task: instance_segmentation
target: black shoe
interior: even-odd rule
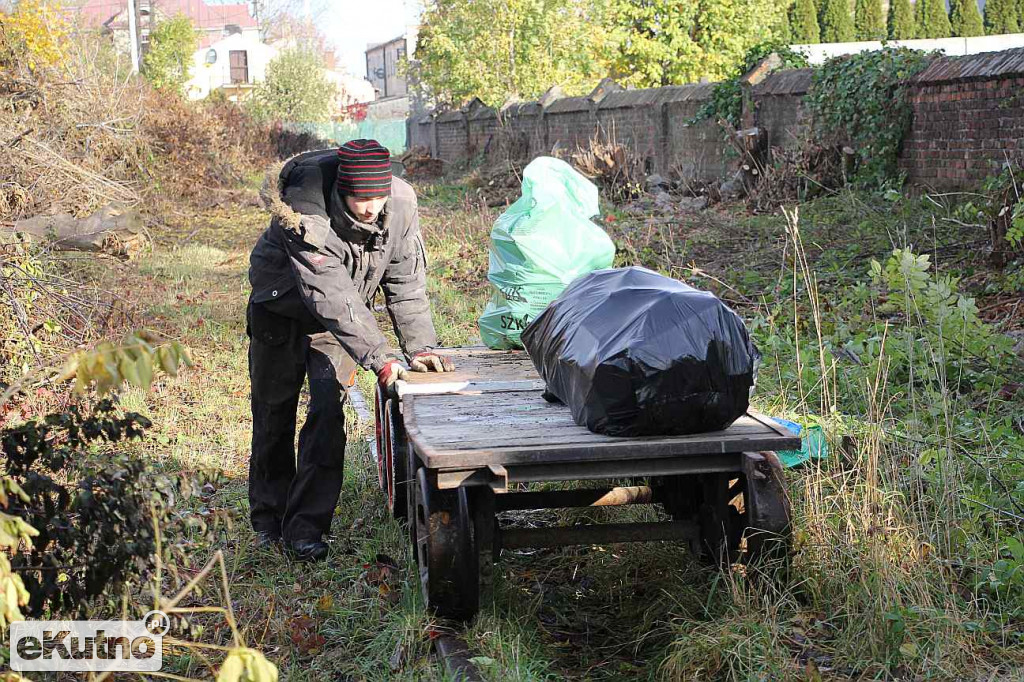
[[[322,541],[316,540],[294,540],[286,542],[286,549],[293,559],[304,562],[322,561],[328,556],[328,545]]]
[[[255,533],[255,544],[257,548],[264,549],[269,549],[277,546],[281,544],[282,540],[280,533],[267,530],[257,530]]]

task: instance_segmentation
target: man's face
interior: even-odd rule
[[[345,200],[347,206],[350,213],[361,222],[366,223],[374,223],[385,204],[387,200],[387,196],[375,197],[371,198],[357,197],[346,195]]]

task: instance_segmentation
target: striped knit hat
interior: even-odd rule
[[[389,151],[375,140],[365,139],[357,139],[345,143],[338,149],[339,161],[337,176],[337,185],[340,194],[363,198],[387,196],[391,193],[392,174]]]

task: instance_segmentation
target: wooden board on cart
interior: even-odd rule
[[[449,373],[426,373],[410,372],[407,380],[398,383],[398,394],[402,398],[408,395],[414,395],[528,388],[543,389],[545,385],[537,373],[529,356],[525,351],[501,351],[491,350],[482,346],[437,349],[441,353],[453,359],[457,371]]]
[[[752,413],[743,416],[726,430],[692,435],[627,438],[601,435],[575,424],[567,405],[546,402],[540,390],[486,390],[471,394],[409,395],[403,399],[403,413],[407,435],[427,468],[447,469],[480,466],[650,458],[799,448],[799,439],[763,416]]]

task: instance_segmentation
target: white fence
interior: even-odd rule
[[[833,57],[881,49],[886,46],[907,48],[925,51],[938,51],[950,56],[960,56],[988,52],[996,52],[1015,48],[1024,47],[1024,33],[962,38],[928,39],[897,41],[864,41],[856,42],[791,45],[791,48],[805,54],[812,65],[819,65]]]

